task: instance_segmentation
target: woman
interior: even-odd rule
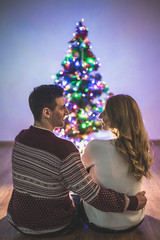
[[[153,158],[150,154],[152,151],[149,144],[149,140],[144,126],[140,110],[135,100],[131,96],[121,94],[110,97],[106,102],[104,111],[100,114],[99,118],[102,119],[102,128],[106,131],[111,130],[115,138],[110,140],[94,140],[90,141],[84,151],[82,158],[85,168],[89,170],[90,174],[94,181],[103,187],[109,188],[119,192],[125,193],[127,195],[135,195],[136,193],[141,191],[143,176],[147,178],[151,178],[150,168],[153,162]],[[106,232],[130,230],[138,226],[143,220],[145,213],[145,209],[133,212],[129,211],[125,211],[122,213],[105,213],[98,210],[83,201],[83,205],[88,223],[90,227],[98,231]]]

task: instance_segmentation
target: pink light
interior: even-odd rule
[[[101,87],[99,88],[103,88],[104,86],[105,85],[101,83],[99,86]]]
[[[73,107],[74,111],[75,110],[77,109],[77,105],[75,104]]]

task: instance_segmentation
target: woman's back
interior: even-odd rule
[[[116,149],[115,140],[93,140],[88,144],[82,157],[82,160],[86,168],[91,167],[90,172],[92,179],[98,184],[106,188],[109,188],[119,192],[125,193],[127,195],[135,195],[136,193],[141,191],[142,179],[139,181],[132,175],[128,172],[128,162],[126,156]],[[129,228],[138,224],[143,219],[145,214],[145,210],[143,209],[139,211],[131,212],[133,211],[126,211],[122,213],[105,213],[98,210],[94,208],[90,205],[84,202],[85,211],[90,222],[91,222],[98,226],[115,230],[123,230]]]

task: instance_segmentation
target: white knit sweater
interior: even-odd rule
[[[90,174],[95,183],[96,183],[103,187],[112,189],[119,192],[124,193],[129,196],[137,193],[141,191],[142,184],[142,180],[138,182],[135,177],[128,173],[128,165],[126,157],[117,150],[115,146],[115,140],[91,140],[88,144],[82,156],[83,163],[86,168],[91,167]],[[110,212],[106,213],[96,209],[84,201],[84,208],[90,223],[93,223],[98,226],[115,230],[122,230],[127,229],[138,224],[144,217],[145,213],[145,209],[137,211],[126,211],[122,213],[112,213]]]

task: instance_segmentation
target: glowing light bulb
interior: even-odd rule
[[[75,113],[71,113],[70,116],[73,117],[75,116]]]
[[[72,117],[70,116],[68,116],[68,121],[71,122],[72,121]]]
[[[70,88],[70,84],[67,84],[64,89],[66,91],[68,91]]]
[[[80,66],[80,65],[79,61],[76,61],[75,64],[76,66]]]
[[[53,75],[52,74],[51,79],[55,79],[56,77],[57,76]]]
[[[89,58],[88,61],[89,63],[93,63],[94,62],[93,59]]]
[[[68,82],[64,80],[62,83],[64,87],[67,83]]]
[[[77,109],[77,105],[75,104],[74,103],[73,109],[76,110]]]
[[[84,137],[85,140],[89,138],[88,137],[86,134]],[[86,143],[86,141],[83,142]]]
[[[82,123],[81,126],[84,130],[87,126],[86,123]]]
[[[69,53],[66,54],[67,57],[71,57],[71,54]]]
[[[86,87],[85,92],[88,92],[90,90],[87,88]]]
[[[68,101],[65,105],[67,108],[69,106],[69,102]]]
[[[76,91],[79,89],[76,87],[74,87],[73,90]]]

